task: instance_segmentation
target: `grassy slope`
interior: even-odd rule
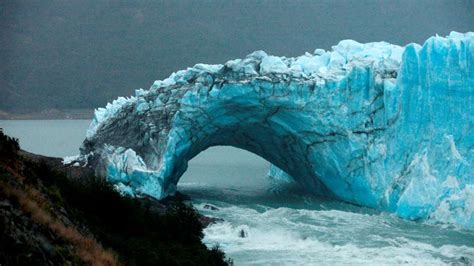
[[[217,247],[209,251],[201,241],[203,226],[199,220],[199,216],[193,208],[180,201],[175,201],[162,208],[139,199],[126,198],[121,196],[102,180],[94,177],[79,180],[68,179],[62,174],[54,171],[45,164],[31,161],[18,154],[19,147],[15,140],[0,133],[0,213],[3,217],[0,222],[1,237],[0,248],[0,265],[17,265],[62,264],[70,262],[74,264],[111,265],[123,264],[130,265],[225,265],[232,262],[225,260],[225,256]]]

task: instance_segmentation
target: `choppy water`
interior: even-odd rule
[[[433,225],[403,220],[390,214],[326,199],[317,198],[307,194],[294,184],[276,182],[267,178],[268,163],[257,156],[241,150],[227,147],[214,147],[202,153],[192,160],[188,170],[182,178],[178,186],[179,190],[191,196],[197,209],[204,214],[224,219],[224,222],[212,225],[205,229],[205,243],[210,246],[217,244],[233,259],[236,265],[345,265],[349,264],[380,265],[408,264],[425,265],[474,265],[474,231],[439,225]],[[0,126],[9,134],[19,137],[22,147],[30,151],[55,156],[62,156],[75,154],[84,137],[89,122],[85,120],[51,120],[49,121],[0,121]],[[210,210],[206,205],[216,206],[219,210]]]

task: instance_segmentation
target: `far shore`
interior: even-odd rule
[[[93,119],[94,109],[46,109],[44,110],[32,111],[12,112],[8,112],[0,110],[0,120],[47,120],[78,119],[76,120],[83,119]]]

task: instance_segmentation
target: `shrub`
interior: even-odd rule
[[[3,130],[0,129],[0,157],[3,158],[9,158],[16,157],[17,153],[18,152],[20,148],[19,146],[18,139],[11,137],[8,136],[3,133]]]
[[[68,211],[73,212],[87,225],[97,239],[101,241],[104,247],[114,249],[119,255],[120,259],[128,265],[228,265],[231,260],[225,261],[225,254],[217,248],[210,250],[201,242],[203,235],[203,227],[199,220],[199,215],[195,209],[180,200],[172,202],[163,213],[152,211],[138,199],[122,196],[114,190],[112,186],[102,178],[92,177],[86,179],[76,180],[69,179],[60,173],[53,171],[44,164],[40,164],[35,167],[35,172],[41,173],[41,179],[48,188],[51,200],[56,200],[58,204],[64,204]]]
[[[199,220],[199,215],[196,210],[179,199],[165,203],[159,203],[150,199],[152,207],[145,201],[136,198],[124,197],[114,190],[112,186],[102,178],[92,176],[87,178],[77,179],[70,179],[62,173],[51,169],[45,162],[38,163],[22,159],[17,155],[19,150],[18,140],[5,135],[0,130],[0,159],[5,159],[6,164],[0,164],[0,169],[9,165],[10,161],[23,166],[15,169],[21,169],[22,182],[28,187],[33,188],[29,192],[35,192],[34,188],[42,187],[47,199],[36,193],[28,194],[44,207],[49,206],[56,208],[64,207],[76,224],[83,224],[103,246],[105,250],[111,249],[118,253],[119,259],[127,265],[225,265],[232,264],[231,260],[226,261],[224,253],[217,247],[210,250],[201,242],[203,235],[203,227]],[[37,218],[47,224],[54,224],[44,217],[38,216]],[[4,178],[1,170],[0,172],[0,178]]]

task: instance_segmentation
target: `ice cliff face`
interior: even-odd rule
[[[149,90],[137,90],[135,96],[118,99],[97,111],[81,150],[82,155],[123,192],[132,194],[141,193],[161,198],[176,191],[176,184],[187,167],[187,162],[203,150],[215,145],[230,145],[250,151],[273,163],[271,171],[276,178],[292,179],[317,194],[329,195],[345,201],[392,212],[409,219],[427,219],[474,227],[474,33],[461,34],[453,32],[447,38],[431,37],[422,46],[415,44],[402,47],[382,42],[362,44],[349,40],[342,41],[330,51],[317,50],[295,58],[270,56],[261,51],[255,52],[242,59],[233,60],[221,65],[198,65],[172,74],[168,79],[155,82]]]

